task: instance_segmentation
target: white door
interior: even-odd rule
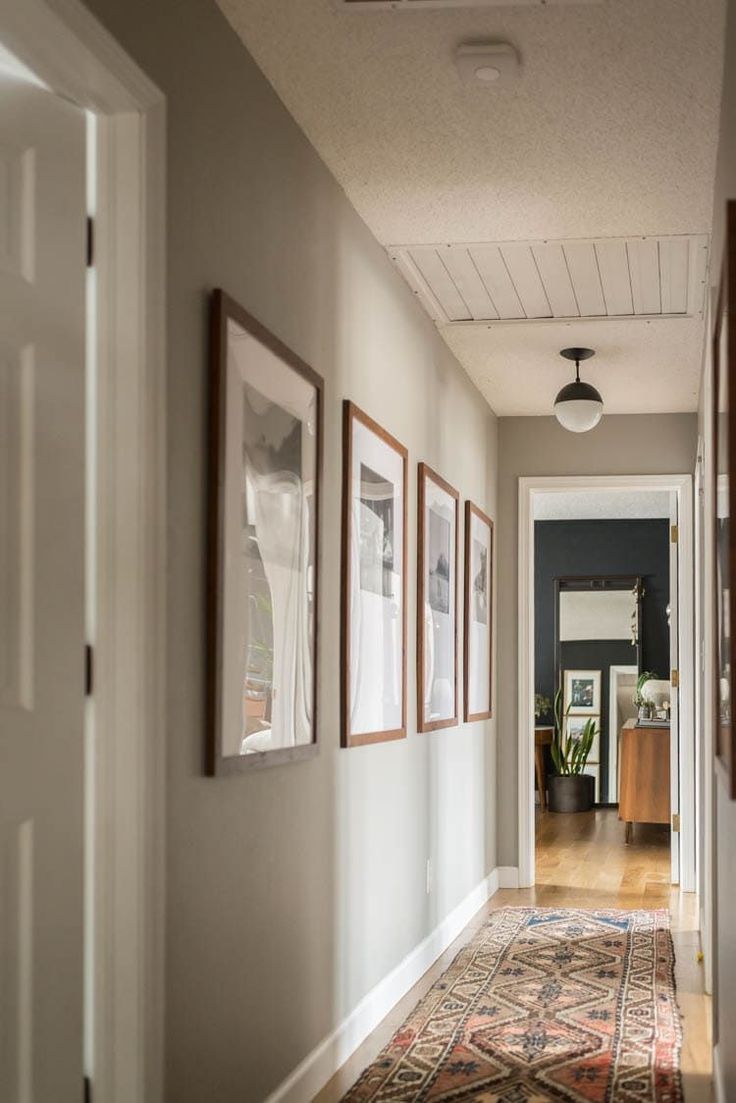
[[[83,951],[83,843],[85,272],[85,119],[82,111],[33,85],[0,75],[0,1099],[5,1103],[79,1103],[82,1093]]]
[[[670,677],[674,671],[679,671],[679,617],[678,606],[679,584],[679,541],[673,537],[679,523],[678,494],[673,490],[670,494],[670,520],[671,524],[670,557]],[[670,771],[671,811],[673,815],[680,813],[680,782],[679,778],[680,758],[680,727],[679,688],[673,684],[671,688]],[[671,830],[671,883],[680,883],[680,834]]]

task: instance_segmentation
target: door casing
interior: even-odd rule
[[[519,884],[522,888],[535,884],[534,769],[531,734],[534,717],[534,497],[541,494],[579,489],[627,490],[634,492],[669,491],[677,494],[679,537],[678,581],[679,697],[680,736],[679,771],[679,801],[673,804],[672,811],[681,815],[681,830],[679,834],[679,885],[683,892],[696,892],[695,819],[694,610],[693,535],[693,480],[690,475],[640,475],[520,477],[518,497],[519,580],[518,585],[518,833]]]
[[[163,1095],[162,1076],[165,625],[165,101],[163,95],[79,0],[0,0],[0,41],[46,85],[97,116],[95,254],[98,304],[88,338],[94,344],[97,366],[94,411],[98,444],[93,508],[96,512],[94,650],[95,682],[93,700],[96,750],[88,798],[95,835],[89,907],[94,916],[94,964],[92,974],[91,1072],[95,1097],[113,1103],[159,1103]],[[125,537],[125,571],[119,568],[119,550]]]

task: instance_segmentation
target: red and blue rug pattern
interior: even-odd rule
[[[344,1098],[347,1103],[408,1103],[475,1100],[479,1103],[544,1103],[555,1099],[577,1103],[683,1103],[680,1066],[681,1029],[675,994],[674,955],[667,911],[627,911],[535,908],[506,908],[493,913],[425,996],[387,1046]]]

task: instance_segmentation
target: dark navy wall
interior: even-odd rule
[[[641,575],[644,587],[642,626],[643,667],[667,678],[669,669],[669,631],[665,614],[669,598],[669,521],[665,519],[639,520],[540,521],[535,523],[535,690],[552,699],[556,688],[554,682],[555,636],[554,620],[555,578],[573,575]],[[601,770],[602,793],[607,793],[608,699],[608,667],[612,664],[636,664],[636,652],[624,641],[603,641],[565,644],[562,668],[599,669],[603,671],[602,697]]]

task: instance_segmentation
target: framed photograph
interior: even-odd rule
[[[724,774],[731,799],[736,799],[736,729],[733,722],[733,696],[731,627],[735,622],[736,538],[730,517],[736,513],[736,314],[736,201],[728,201],[726,216],[726,238],[721,282],[714,321],[713,344],[713,407],[716,516],[715,520],[716,684],[717,720],[715,738],[715,752],[719,768]]]
[[[417,608],[417,730],[423,732],[456,725],[458,720],[457,603],[458,573],[459,493],[423,462],[418,467],[418,585]]]
[[[341,644],[341,741],[343,748],[402,738],[406,736],[407,539],[407,450],[385,430],[350,401],[345,401],[343,411],[342,623]]]
[[[576,741],[580,741],[585,725],[589,720],[593,720],[596,724],[596,731],[588,758],[589,765],[599,764],[600,760],[600,716],[578,716],[568,715],[565,720],[565,732],[568,739],[571,738]]]
[[[601,711],[601,670],[564,670],[564,679],[563,706],[566,712],[569,708],[570,715],[589,716],[598,716]]]
[[[319,375],[219,289],[211,299],[208,608],[208,650],[206,771],[213,776],[305,757],[317,751],[317,636],[320,488],[322,461],[323,384]]]
[[[468,722],[490,718],[492,714],[492,693],[493,687],[492,664],[493,572],[493,547],[494,529],[492,520],[471,501],[465,501],[465,578],[464,603],[464,720]]]

